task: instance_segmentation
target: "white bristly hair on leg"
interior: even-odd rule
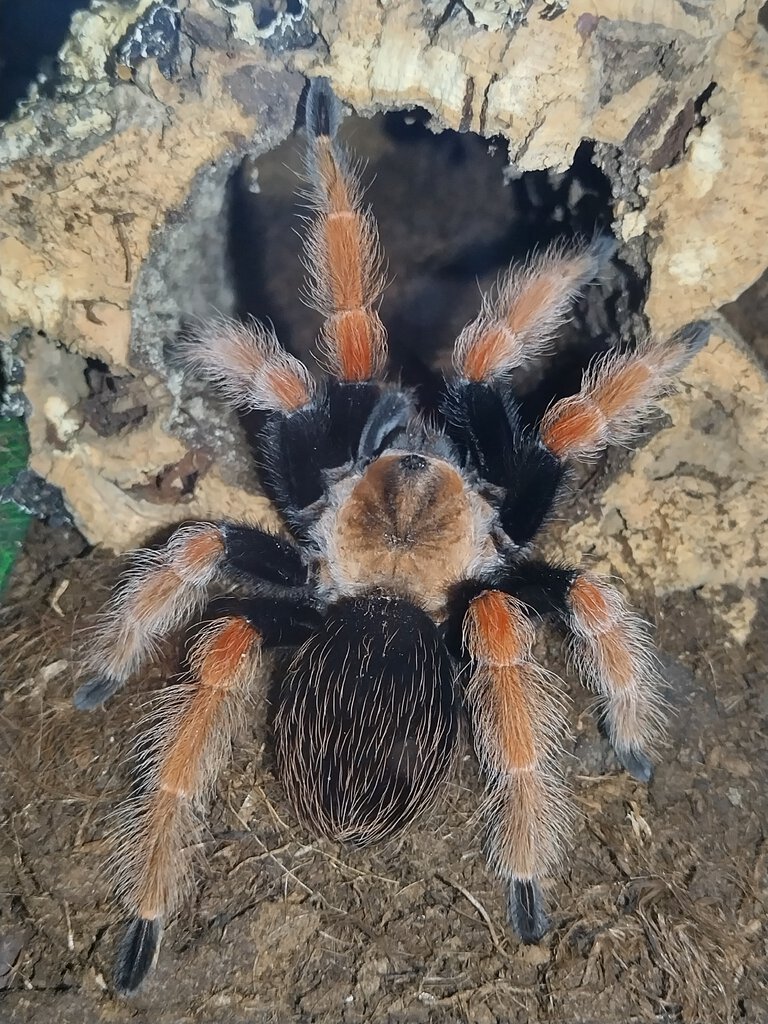
[[[316,385],[307,368],[281,346],[274,331],[251,318],[246,324],[223,316],[199,325],[187,334],[179,349],[185,363],[206,379],[214,383],[232,404],[241,408],[289,413],[310,403],[316,390]]]
[[[453,360],[457,375],[468,380],[488,381],[502,377],[533,359],[549,352],[556,332],[568,319],[573,300],[586,285],[597,276],[615,250],[615,242],[611,238],[600,236],[590,244],[570,245],[556,243],[518,267],[514,266],[501,276],[495,288],[483,296],[482,308],[476,319],[463,329],[455,344]]]

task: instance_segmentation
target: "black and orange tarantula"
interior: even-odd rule
[[[548,928],[538,880],[557,866],[571,814],[557,759],[564,727],[563,696],[532,656],[535,624],[544,616],[558,620],[568,633],[575,664],[600,697],[602,721],[621,765],[639,781],[651,778],[649,755],[664,720],[654,658],[644,627],[611,584],[583,569],[548,564],[531,556],[531,543],[549,514],[569,464],[631,438],[659,395],[708,336],[707,324],[693,323],[665,343],[648,339],[626,354],[611,353],[590,368],[577,395],[553,403],[535,431],[523,428],[514,389],[514,370],[547,351],[575,296],[596,276],[613,251],[607,240],[548,250],[508,273],[455,343],[455,377],[446,384],[439,418],[429,425],[407,390],[380,380],[387,356],[385,331],[376,309],[384,279],[375,221],[362,204],[358,174],[335,141],[341,110],[325,79],[314,80],[307,99],[308,173],[312,209],[305,250],[312,302],[325,318],[320,343],[331,377],[320,386],[262,325],[219,321],[201,330],[185,345],[191,362],[237,406],[267,413],[260,441],[264,485],[282,515],[288,538],[229,521],[183,525],[160,551],[141,552],[113,598],[92,663],[98,672],[74,697],[81,709],[99,706],[137,672],[161,640],[195,617],[203,622],[189,653],[185,684],[169,688],[144,764],[141,793],[125,807],[115,860],[117,885],[131,919],[117,955],[116,989],[127,994],[139,988],[155,961],[163,925],[190,886],[192,852],[201,827],[199,815],[243,721],[263,649],[294,649],[277,698],[274,722],[277,773],[299,818],[316,832],[342,842],[364,845],[390,836],[414,820],[452,771],[463,706],[486,783],[487,852],[492,868],[508,888],[508,918],[524,942],[537,942]],[[212,584],[236,584],[249,596],[209,599]]]

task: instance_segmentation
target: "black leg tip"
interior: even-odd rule
[[[590,246],[590,253],[594,261],[595,270],[593,276],[599,276],[612,260],[618,248],[618,242],[612,235],[606,234],[598,234],[593,239]]]
[[[120,688],[120,683],[108,677],[95,677],[78,688],[73,697],[74,706],[79,710],[92,710],[100,706]]]
[[[641,751],[622,751],[616,750],[616,755],[622,766],[630,775],[638,781],[644,783],[650,782],[653,776],[653,766],[650,760]]]
[[[508,920],[524,944],[537,944],[549,930],[549,921],[543,909],[543,899],[540,888],[534,880],[515,880],[509,885],[508,906]]]
[[[131,921],[128,926],[118,949],[113,981],[116,992],[123,996],[130,996],[137,992],[154,966],[159,948],[162,927],[160,919],[150,919],[138,918]]]
[[[712,326],[710,322],[702,320],[698,320],[689,323],[676,332],[673,338],[674,343],[684,349],[688,358],[693,358],[707,343],[711,334]]]
[[[333,138],[337,132],[341,119],[341,106],[332,89],[328,77],[316,77],[311,79],[306,104],[306,125],[308,133],[314,138],[323,137]]]

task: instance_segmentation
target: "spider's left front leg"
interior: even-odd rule
[[[470,707],[475,747],[487,781],[486,805],[488,857],[492,868],[509,885],[509,920],[524,942],[537,942],[549,928],[538,880],[557,866],[563,840],[569,829],[572,813],[555,756],[565,727],[562,697],[532,656],[533,626],[521,602],[498,590],[487,590],[472,600],[464,618],[464,647],[471,660],[472,672],[466,695]]]
[[[600,697],[600,715],[610,742],[622,766],[639,781],[648,782],[653,774],[649,756],[662,734],[665,715],[656,656],[645,623],[633,612],[617,589],[600,576],[584,570],[552,565],[542,561],[529,561],[509,570],[503,582],[497,581],[498,585],[541,615],[556,617],[570,633],[570,654],[582,678]]]

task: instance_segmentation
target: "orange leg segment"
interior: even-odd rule
[[[599,238],[591,244],[568,249],[554,245],[521,268],[512,268],[500,280],[495,292],[484,297],[482,310],[476,319],[465,327],[457,340],[454,352],[454,365],[460,377],[468,381],[489,382],[508,373],[550,349],[555,332],[566,319],[573,299],[597,274],[613,253],[615,245],[610,238]]]
[[[280,412],[289,414],[311,403],[317,388],[306,367],[281,346],[274,331],[254,320],[244,323],[222,317],[204,323],[189,333],[180,350],[187,364],[201,376],[215,384],[232,404],[241,408]]]
[[[510,917],[525,941],[537,941],[547,928],[538,893],[537,879],[557,866],[564,835],[568,832],[571,815],[555,756],[565,727],[561,698],[531,655],[534,630],[520,602],[498,591],[486,591],[473,600],[465,618],[464,641],[474,669],[467,690],[478,756],[487,779],[486,808],[489,862],[500,877],[510,884]]]
[[[633,439],[661,396],[669,390],[675,376],[685,364],[706,342],[709,336],[709,325],[703,322],[695,322],[677,332],[667,343],[649,340],[639,345],[636,351],[628,354],[611,354],[598,361],[584,376],[580,392],[555,403],[543,419],[540,430],[543,443],[559,458],[588,458],[596,456],[610,444],[623,444]]]
[[[662,733],[664,722],[664,703],[660,693],[660,680],[652,647],[643,623],[630,611],[619,592],[592,573],[579,573],[570,589],[571,628],[574,636],[572,656],[580,672],[601,697],[601,710],[610,741],[624,767],[640,781],[649,781],[653,770],[646,754],[652,752]]]
[[[131,918],[118,958],[116,985],[122,993],[136,990],[153,963],[163,923],[190,886],[194,849],[201,831],[197,810],[208,796],[243,720],[243,713],[260,644],[259,633],[246,619],[231,617],[213,621],[199,637],[190,659],[192,683],[163,691],[162,704],[154,731],[158,749],[149,761],[144,795],[125,806],[116,836],[116,850],[113,863],[118,889]]]
[[[165,547],[159,551],[143,550],[134,554],[133,563],[101,618],[94,642],[86,653],[86,660],[95,676],[77,691],[74,700],[79,709],[95,708],[120,689],[130,677],[154,654],[159,641],[187,621],[204,603],[209,585],[216,576],[225,557],[225,542],[220,528],[214,524],[198,523],[180,527]]]
[[[338,102],[322,79],[313,81],[308,100],[308,137],[307,172],[309,183],[308,197],[314,210],[305,239],[305,265],[309,275],[308,294],[310,304],[324,315],[325,323],[321,337],[321,348],[333,373],[343,381],[354,382],[366,381],[380,373],[386,360],[386,334],[375,305],[384,287],[381,252],[376,224],[371,212],[362,206],[362,190],[358,174],[333,139],[340,119]]]

